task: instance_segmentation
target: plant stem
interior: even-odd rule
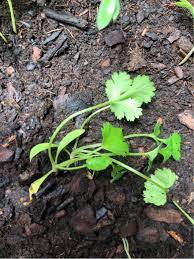
[[[85,119],[80,128],[83,129],[87,123],[89,123],[90,120],[97,114],[109,108],[111,106],[107,105],[109,106],[106,106],[94,112],[89,116]],[[79,138],[77,138],[73,148],[74,151],[76,149],[78,144]]]
[[[86,113],[96,109],[104,107],[108,105],[109,105],[110,102],[108,100],[107,102],[101,103],[97,105],[84,109],[75,113],[71,115],[60,123],[60,124],[55,130],[51,137],[49,142],[50,144],[48,151],[49,157],[50,160],[53,168],[55,168],[55,163],[53,157],[52,158],[51,146],[54,141],[56,137],[60,131],[65,125],[67,123],[74,118],[84,113]]]
[[[9,43],[8,42],[4,35],[0,32],[0,37],[2,38],[5,43]]]
[[[129,134],[123,137],[126,139],[131,138],[140,138],[138,137],[150,138],[157,142],[158,144],[158,139],[154,134],[142,133],[137,133],[133,134]]]
[[[12,4],[12,0],[7,0],[9,7],[11,18],[11,19],[13,30],[16,34],[17,32],[16,23],[14,13],[13,5]]]
[[[185,58],[178,64],[181,65],[182,65],[190,58],[194,51],[194,46],[193,46],[189,53],[185,56]]]
[[[174,204],[182,213],[191,223],[193,226],[194,224],[194,219],[182,208],[180,206],[177,202],[177,201],[173,199],[172,201]]]
[[[124,248],[125,252],[127,255],[128,259],[132,259],[131,258],[129,251],[129,244],[127,239],[126,238],[122,238]]]
[[[70,171],[82,169],[86,167],[85,163],[84,165],[75,167],[71,167],[65,168],[67,167],[61,167],[58,165],[56,165],[57,169],[66,171]]]
[[[166,192],[166,189],[154,181],[149,177],[140,172],[129,166],[113,158],[112,157],[112,162],[113,162],[121,166],[129,171],[130,171],[144,179],[151,182],[153,184],[160,188],[164,191]]]

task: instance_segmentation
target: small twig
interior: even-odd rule
[[[185,58],[178,64],[180,65],[184,64],[191,56],[193,54],[194,50],[194,46],[193,46],[189,53],[185,56]]]

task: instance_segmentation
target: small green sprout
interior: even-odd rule
[[[16,24],[14,12],[12,1],[13,0],[7,0],[10,12],[12,26],[14,33],[17,33],[17,29]],[[6,38],[3,34],[3,33],[0,32],[0,36],[6,44],[7,43],[8,43],[7,39]]]
[[[126,118],[129,121],[133,121],[142,114],[142,104],[150,102],[155,93],[155,88],[153,83],[148,76],[143,75],[132,78],[125,72],[115,72],[109,80],[105,82],[106,89],[105,89],[108,99],[107,101],[74,113],[64,120],[55,130],[51,137],[49,142],[38,144],[31,149],[30,156],[30,161],[40,153],[44,151],[48,152],[49,157],[51,164],[51,170],[40,178],[31,184],[29,191],[30,200],[32,200],[32,196],[36,194],[45,180],[53,173],[60,171],[72,171],[86,168],[92,171],[91,176],[94,177],[95,172],[102,171],[112,166],[111,178],[112,177],[111,183],[119,180],[123,175],[129,171],[140,177],[146,181],[144,195],[145,201],[157,205],[166,203],[166,197],[167,189],[173,184],[172,180],[167,181],[170,174],[175,178],[175,174],[168,169],[163,169],[163,182],[159,175],[160,171],[156,171],[156,175],[147,176],[117,159],[119,157],[139,157],[143,156],[148,158],[149,162],[149,169],[151,168],[151,164],[158,155],[162,155],[165,161],[172,157],[177,161],[180,157],[180,138],[178,133],[173,133],[169,138],[165,139],[159,137],[161,124],[157,122],[152,133],[137,133],[124,135],[122,128],[114,126],[108,122],[104,123],[101,130],[102,136],[102,141],[98,143],[81,146],[79,146],[79,139],[85,132],[84,128],[94,116],[103,111],[109,109],[113,112],[118,119]],[[133,152],[129,147],[127,140],[133,138],[142,138],[142,137],[152,139],[156,145],[154,149],[147,152]],[[88,113],[94,111],[85,120],[79,129],[73,130],[65,136],[59,141],[56,140],[57,135],[70,120],[84,113]],[[67,160],[63,159],[62,153],[66,153]],[[69,148],[69,144],[73,142],[73,148]]]
[[[115,22],[119,15],[120,11],[120,0],[102,0],[101,2],[97,16],[97,27],[100,31],[101,30],[107,27],[112,21]]]
[[[131,258],[129,250],[129,244],[127,239],[126,238],[122,238],[123,246],[126,254],[128,258],[128,259],[132,259]]]

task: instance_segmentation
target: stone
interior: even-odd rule
[[[179,66],[178,66],[174,69],[176,76],[180,79],[184,78],[183,77],[183,71],[181,67]]]
[[[170,35],[167,39],[170,43],[172,43],[180,38],[181,32],[180,30],[175,29]]]
[[[120,44],[125,42],[125,39],[122,31],[120,30],[114,30],[116,31],[109,32],[105,37],[105,42],[107,46],[112,47],[115,45]]]

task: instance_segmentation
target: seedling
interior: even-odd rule
[[[123,244],[124,249],[128,259],[132,259],[131,258],[129,250],[129,244],[127,239],[126,238],[122,238]]]
[[[17,33],[16,23],[15,19],[13,6],[12,4],[12,0],[7,0],[10,12],[12,26],[14,33]],[[6,44],[8,42],[4,35],[0,32],[0,36],[3,40]]]
[[[107,27],[111,22],[115,22],[119,15],[120,11],[120,0],[102,0],[101,2],[97,16],[97,27],[100,31],[101,30]]]
[[[169,137],[164,139],[159,137],[161,124],[158,121],[152,133],[137,133],[124,136],[122,128],[116,127],[106,121],[101,129],[102,135],[102,142],[83,146],[79,146],[79,139],[85,132],[85,126],[94,116],[103,111],[109,109],[113,112],[118,119],[126,118],[129,121],[133,121],[142,115],[142,104],[150,102],[155,93],[155,88],[153,83],[148,76],[144,75],[136,77],[132,79],[126,72],[115,72],[110,80],[105,82],[108,101],[96,105],[77,112],[71,115],[63,121],[56,129],[52,135],[48,143],[42,143],[35,146],[31,149],[30,156],[30,160],[43,151],[47,151],[51,164],[51,170],[39,179],[32,183],[29,190],[30,200],[32,200],[32,196],[37,193],[42,183],[46,180],[48,176],[59,171],[68,171],[77,170],[85,168],[92,171],[93,176],[96,171],[102,171],[112,166],[112,182],[121,178],[123,174],[129,171],[137,175],[146,180],[145,186],[144,197],[145,202],[153,203],[158,206],[163,205],[166,201],[166,197],[168,190],[174,183],[176,176],[170,169],[157,170],[154,175],[148,176],[125,164],[117,159],[119,157],[126,157],[130,156],[137,157],[143,156],[148,158],[149,162],[148,170],[150,169],[154,160],[158,155],[162,155],[164,161],[168,160],[171,156],[176,160],[180,160],[180,145],[181,139],[178,133],[172,133]],[[127,140],[133,138],[142,138],[142,137],[152,139],[156,145],[154,149],[144,153],[140,152],[135,153],[130,150],[128,145]],[[79,129],[74,130],[62,138],[57,144],[56,139],[57,135],[70,120],[84,113],[88,113],[94,111],[85,120]],[[74,147],[69,150],[68,145],[74,141]],[[68,158],[65,160],[61,159],[65,153]]]

